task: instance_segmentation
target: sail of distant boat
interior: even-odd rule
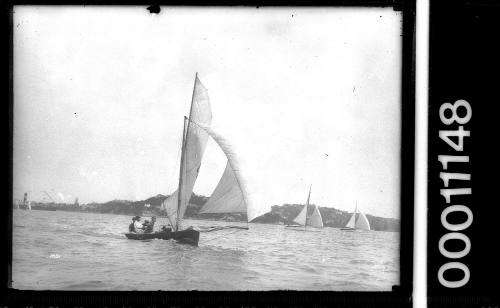
[[[357,229],[370,231],[370,225],[368,220],[364,213],[360,212],[357,207],[357,203],[354,212],[346,225],[342,230],[355,230]]]
[[[311,190],[311,185],[310,187],[308,197],[306,202],[304,206],[301,211],[293,221],[299,225],[303,226],[305,227],[310,226],[318,228],[323,228],[323,223],[321,215],[319,209],[317,205],[313,205],[313,212],[309,217],[307,214],[310,200]]]

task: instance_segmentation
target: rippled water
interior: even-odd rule
[[[229,229],[215,232],[201,233],[198,248],[163,240],[141,241],[127,240],[123,234],[127,231],[131,216],[88,213],[14,210],[13,225],[13,250],[12,271],[13,287],[18,289],[55,290],[271,290],[282,289],[305,290],[354,290],[358,291],[387,290],[399,283],[399,233],[369,231],[346,232],[333,228],[325,228],[317,232],[300,232],[286,229],[281,225],[250,224],[250,230]],[[187,220],[185,225],[202,226],[243,225],[247,224],[194,220]]]

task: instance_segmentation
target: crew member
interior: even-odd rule
[[[143,233],[144,227],[140,221],[141,217],[139,216],[135,216],[134,219],[134,232],[137,233]]]
[[[156,218],[154,215],[151,219],[151,222],[150,222],[146,220],[144,224],[143,223],[144,229],[144,233],[152,233],[154,228],[155,220],[156,222]]]

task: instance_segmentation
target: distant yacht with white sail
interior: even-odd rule
[[[295,229],[299,227],[303,227],[305,231],[308,226],[319,228],[323,228],[323,223],[321,214],[317,205],[313,205],[313,211],[311,215],[308,215],[308,209],[310,200],[311,190],[312,184],[309,190],[309,193],[305,204],[301,211],[293,221],[293,222],[297,224],[290,225],[286,225],[286,227]]]
[[[358,210],[357,204],[356,202],[356,206],[354,212],[345,227],[340,229],[345,231],[364,230],[368,231],[372,229],[370,229],[370,224],[367,218],[363,213]]]

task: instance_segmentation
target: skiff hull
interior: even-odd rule
[[[343,227],[345,228],[341,228],[340,230],[345,231],[356,231],[356,229],[355,228]]]
[[[144,240],[159,239],[168,240],[173,239],[180,243],[192,245],[197,247],[199,240],[199,231],[192,229],[185,229],[187,230],[175,231],[169,231],[171,230],[161,232],[147,233],[125,233],[125,235],[128,239],[137,240]]]

